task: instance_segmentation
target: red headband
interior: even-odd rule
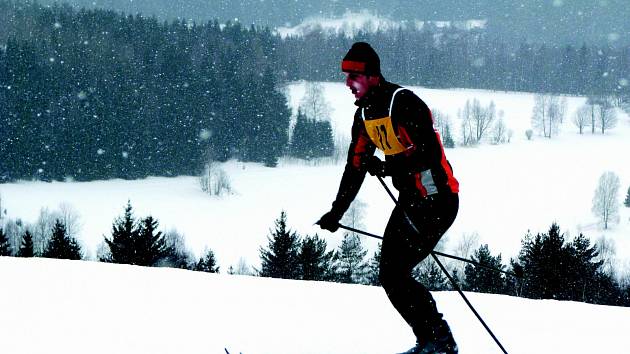
[[[365,71],[366,63],[362,62],[346,60],[342,60],[342,71],[345,72],[354,72],[365,73]]]

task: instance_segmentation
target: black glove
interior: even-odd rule
[[[341,217],[331,211],[323,215],[316,223],[317,224],[323,229],[333,232],[337,231],[339,227],[339,221]]]
[[[370,175],[375,176],[384,177],[388,175],[389,175],[386,162],[382,161],[376,156],[370,156],[370,157],[366,164],[366,168]]]

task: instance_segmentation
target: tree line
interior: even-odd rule
[[[96,259],[102,262],[157,267],[170,267],[218,273],[219,269],[213,250],[207,250],[199,259],[194,259],[191,252],[186,249],[184,237],[175,231],[164,232],[159,230],[159,221],[151,216],[136,218],[132,205],[128,202],[122,215],[113,221],[110,235],[105,237],[96,252]],[[0,256],[33,257],[79,260],[88,258],[73,231],[76,223],[76,216],[65,219],[58,213],[42,213],[39,220],[32,225],[25,225],[20,219],[14,220],[10,219],[0,225]],[[49,230],[37,230],[42,224],[44,229],[53,225]]]
[[[546,233],[528,234],[522,239],[522,247],[516,259],[511,259],[508,267],[502,264],[501,255],[493,256],[486,244],[474,252],[472,259],[480,263],[500,269],[506,269],[521,277],[518,278],[471,265],[466,265],[463,289],[471,291],[506,294],[536,299],[546,299],[567,300],[610,305],[629,306],[630,285],[624,280],[619,282],[604,266],[609,260],[599,253],[602,246],[592,245],[586,236],[581,234],[569,242],[558,226],[554,222]]]
[[[581,234],[569,242],[558,225],[553,223],[548,232],[534,235],[528,232],[522,240],[522,247],[515,259],[511,259],[508,266],[503,264],[501,255],[493,256],[487,244],[481,246],[472,254],[471,261],[516,275],[512,276],[467,263],[463,273],[458,272],[459,267],[451,265],[451,272],[458,286],[467,291],[502,294],[538,299],[548,299],[567,300],[609,305],[630,306],[630,283],[627,279],[617,280],[610,268],[604,245],[592,245],[587,237]],[[357,235],[346,234],[339,250],[335,252],[327,251],[325,240],[308,236],[302,238],[286,227],[286,216],[283,212],[276,222],[276,228],[269,238],[269,246],[261,249],[262,270],[257,275],[279,278],[332,281],[373,285],[378,285],[378,267],[380,260],[380,248],[368,260]],[[430,257],[414,268],[414,276],[432,291],[453,290],[453,286]]]
[[[610,305],[630,306],[630,282],[626,279],[616,280],[607,254],[611,251],[604,243],[593,245],[583,233],[569,241],[554,222],[547,232],[534,235],[528,232],[522,240],[522,247],[516,258],[510,260],[507,266],[503,264],[501,255],[492,255],[488,245],[482,245],[472,253],[471,261],[513,273],[515,277],[467,263],[462,273],[459,266],[450,265],[452,275],[461,288],[468,291],[502,294],[538,299],[568,300]],[[261,269],[252,269],[243,264],[237,272],[232,266],[227,272],[287,279],[326,281],[371,285],[379,285],[378,273],[380,258],[380,246],[372,256],[367,259],[367,252],[357,234],[345,234],[342,242],[336,250],[329,250],[326,240],[316,235],[301,236],[289,228],[286,213],[282,211],[268,237],[268,244],[259,248]],[[135,218],[130,201],[123,214],[113,222],[110,236],[105,238],[97,253],[98,261],[105,262],[160,267],[171,267],[215,273],[219,272],[218,262],[213,250],[208,250],[197,260],[185,248],[183,237],[172,232],[166,234],[158,230],[158,222],[154,217]],[[18,244],[0,227],[0,256],[39,257],[79,260],[85,258],[80,245],[60,219],[56,219],[42,250],[35,248],[32,232],[26,227]],[[432,259],[428,258],[414,269],[414,276],[432,290],[450,290],[454,288]]]
[[[462,30],[451,27],[441,29],[429,24],[420,29],[410,28],[372,32],[360,31],[352,39],[343,34],[329,35],[322,30],[284,39],[281,48],[287,53],[289,78],[316,81],[339,81],[339,61],[354,41],[366,41],[372,44],[380,55],[383,74],[389,80],[407,85],[416,85],[435,88],[468,88],[541,93],[559,93],[577,95],[622,96],[627,100],[630,96],[630,47],[616,47],[584,43],[580,45],[563,45],[536,44],[524,41],[519,44],[503,42],[482,29]]]
[[[627,48],[605,48],[592,45],[557,47],[522,45],[516,50],[485,35],[483,30],[464,31],[453,28],[444,29],[428,26],[422,29],[404,28],[373,33],[361,32],[354,38],[315,31],[300,37],[282,38],[267,28],[245,27],[237,22],[220,23],[213,21],[201,24],[184,21],[160,22],[155,18],[131,16],[103,10],[76,10],[64,5],[45,7],[37,4],[0,0],[0,11],[6,20],[0,29],[0,100],[7,103],[0,106],[0,180],[9,181],[22,178],[48,180],[83,180],[200,174],[208,160],[224,161],[231,158],[274,165],[285,154],[308,158],[330,153],[330,141],[322,142],[315,149],[291,143],[290,113],[285,95],[279,90],[283,83],[295,80],[339,81],[339,61],[354,40],[367,40],[379,50],[386,78],[406,84],[433,87],[464,87],[534,92],[629,96],[630,52]],[[313,130],[307,135],[319,139],[329,139],[325,118],[307,118],[296,127]]]

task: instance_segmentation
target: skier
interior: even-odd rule
[[[438,132],[434,129],[431,112],[425,103],[411,91],[400,86],[386,81],[381,73],[379,56],[368,43],[358,42],[353,44],[341,63],[342,71],[346,76],[345,83],[354,95],[357,107],[352,128],[352,136],[345,168],[337,195],[330,211],[324,214],[317,223],[323,229],[334,232],[339,228],[339,222],[356,196],[367,172],[380,177],[391,176],[394,187],[399,191],[399,203],[394,209],[385,230],[382,244],[379,279],[392,304],[410,326],[417,339],[415,346],[405,353],[410,354],[453,354],[458,352],[457,345],[448,326],[429,291],[411,275],[413,268],[428,255],[454,221],[459,207],[458,191],[459,185],[446,158]],[[374,155],[376,148],[382,150],[385,156],[384,162]]]

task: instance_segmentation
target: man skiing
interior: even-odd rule
[[[355,96],[357,109],[355,113],[348,158],[337,195],[330,211],[323,215],[318,222],[321,228],[334,232],[339,228],[339,222],[358,193],[367,172],[380,177],[391,176],[394,187],[399,191],[399,203],[394,209],[385,230],[382,244],[379,279],[392,304],[410,326],[417,339],[416,345],[405,354],[453,354],[458,352],[457,346],[448,326],[429,291],[412,277],[412,270],[421,261],[426,258],[455,219],[459,205],[458,195],[459,185],[445,156],[439,133],[434,129],[431,112],[425,103],[411,91],[386,81],[380,70],[380,59],[372,47],[363,41],[354,43],[342,61],[342,70],[346,77],[346,84]],[[386,161],[381,161],[374,153],[376,148],[382,150]]]

